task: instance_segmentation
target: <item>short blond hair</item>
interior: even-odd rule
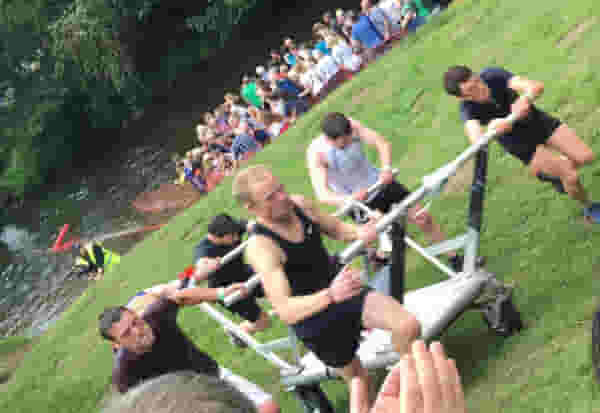
[[[235,176],[232,186],[232,195],[239,205],[251,204],[254,200],[252,196],[251,185],[258,182],[262,182],[273,175],[270,169],[263,165],[255,165],[242,170]]]

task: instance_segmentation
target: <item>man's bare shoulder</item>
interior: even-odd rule
[[[291,200],[312,220],[318,220],[320,215],[318,207],[315,201],[302,195],[298,194],[290,195]]]
[[[245,250],[246,257],[250,264],[265,260],[269,261],[268,257],[277,257],[279,261],[285,261],[285,255],[283,251],[276,242],[276,241],[266,235],[258,234],[253,234],[248,240]]]

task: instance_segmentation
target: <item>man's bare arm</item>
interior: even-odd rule
[[[465,131],[468,138],[471,144],[474,144],[479,141],[480,137],[484,134],[483,128],[478,120],[472,119],[465,122]]]
[[[211,302],[219,300],[219,289],[215,288],[197,287],[193,288],[188,288],[183,290],[179,290],[169,295],[168,294],[168,298],[176,303],[181,306],[199,304],[203,302]]]
[[[543,93],[544,89],[544,85],[542,82],[528,79],[520,76],[513,76],[509,81],[508,86],[522,95],[526,95],[530,101],[532,101]]]
[[[327,166],[320,157],[320,154],[314,150],[309,149],[307,156],[307,161],[311,182],[314,190],[319,201],[328,204],[336,206],[342,206],[347,200],[346,196],[337,194],[330,190],[328,186],[328,173]]]
[[[322,311],[333,302],[327,288],[310,295],[298,296],[292,296],[290,285],[283,268],[284,253],[272,240],[260,235],[254,235],[249,241],[245,251],[247,261],[261,276],[264,290],[269,300],[282,321],[290,326],[317,313]]]
[[[376,148],[382,168],[391,168],[392,148],[391,143],[384,137],[373,130],[362,125],[359,121],[349,118],[351,124],[353,129],[363,142]]]

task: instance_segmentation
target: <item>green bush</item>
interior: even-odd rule
[[[7,189],[20,196],[37,184],[43,183],[49,171],[60,165],[68,165],[73,153],[80,152],[81,137],[100,130],[120,128],[124,121],[148,104],[156,86],[171,84],[175,77],[211,54],[223,45],[233,27],[241,21],[250,9],[257,4],[257,0],[215,1],[209,2],[202,8],[190,0],[182,0],[169,3],[169,7],[195,7],[202,12],[189,16],[183,21],[193,35],[183,48],[174,48],[160,58],[160,70],[145,72],[136,69],[133,57],[128,54],[128,42],[135,41],[127,38],[127,30],[165,30],[164,27],[149,28],[143,24],[161,4],[161,0],[36,0],[29,2],[10,0],[0,0],[0,116],[0,189]]]

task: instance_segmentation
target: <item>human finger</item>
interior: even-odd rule
[[[447,408],[453,407],[456,403],[454,391],[454,384],[451,375],[452,374],[449,363],[442,345],[438,342],[433,342],[430,346],[430,350],[439,382],[443,405]]]
[[[379,391],[378,398],[383,397],[394,397],[398,398],[400,394],[401,382],[401,372],[400,363],[397,364],[388,374],[383,383]]]
[[[423,398],[416,368],[415,361],[412,356],[406,355],[400,362],[400,405],[399,403],[400,413],[420,413],[424,411]]]
[[[451,376],[455,403],[455,411],[458,413],[466,413],[466,406],[464,394],[460,374],[457,368],[455,360],[449,358],[448,363],[450,374],[450,378]]]
[[[433,359],[425,344],[422,340],[418,340],[413,343],[412,347],[414,356],[420,385],[422,390],[423,396],[424,411],[428,413],[431,412],[435,412],[439,408],[442,395],[440,389],[439,382],[437,378]]]

